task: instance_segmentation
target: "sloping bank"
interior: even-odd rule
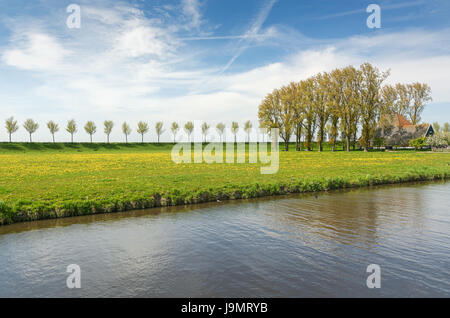
[[[90,200],[68,201],[61,203],[19,201],[13,204],[7,204],[0,201],[0,224],[4,225],[13,223],[45,219],[118,212],[156,207],[180,205],[195,204],[207,202],[252,198],[297,193],[314,192],[388,184],[393,184],[418,181],[445,180],[450,178],[450,169],[436,170],[431,171],[427,170],[417,171],[404,176],[379,176],[369,175],[350,178],[346,177],[325,178],[314,180],[299,180],[295,182],[286,183],[260,184],[256,183],[233,188],[224,188],[218,187],[200,191],[184,191],[176,190],[166,193],[157,193],[144,197],[113,198],[109,200]]]

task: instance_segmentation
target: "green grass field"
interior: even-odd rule
[[[312,191],[318,191],[390,183],[448,178],[450,174],[450,154],[440,153],[407,151],[403,152],[329,152],[280,152],[280,167],[278,173],[271,175],[260,175],[261,164],[174,164],[171,159],[171,144],[102,144],[0,143],[0,223],[4,224],[21,221],[137,209],[168,205],[174,205]]]

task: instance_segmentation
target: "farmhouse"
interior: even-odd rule
[[[388,119],[383,124],[379,124],[375,131],[375,139],[383,139],[386,146],[409,146],[409,140],[423,137],[427,137],[434,134],[434,131],[432,125],[426,123],[414,125],[403,116],[399,114],[395,114],[395,115]]]

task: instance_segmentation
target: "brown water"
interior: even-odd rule
[[[126,296],[159,297],[386,297],[450,297],[450,183],[435,183],[387,187],[310,195],[290,196],[275,198],[111,214],[43,221],[0,227],[0,296],[38,297],[110,297]],[[366,285],[366,267],[373,263],[381,266],[381,289],[369,289]],[[77,263],[81,268],[81,289],[66,288],[66,266]]]

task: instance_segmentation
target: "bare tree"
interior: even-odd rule
[[[190,143],[191,141],[191,135],[194,129],[194,124],[190,121],[188,122],[184,125],[184,129],[186,133],[188,135],[188,139]]]
[[[23,127],[26,129],[29,134],[30,138],[30,144],[32,141],[32,135],[39,127],[38,123],[31,119],[27,119],[24,123]]]
[[[145,134],[149,131],[149,127],[148,123],[141,121],[139,121],[138,126],[137,132],[140,134],[141,134],[141,141],[143,144],[144,140],[144,134]]]
[[[216,129],[218,133],[220,138],[220,142],[224,141],[223,140],[223,136],[225,128],[225,125],[223,123],[219,123],[216,125]]]
[[[179,129],[179,124],[175,122],[173,122],[171,126],[171,130],[173,135],[174,140],[174,144],[176,141],[176,134],[178,133]]]
[[[71,135],[71,141],[73,144],[73,136],[77,131],[77,126],[75,120],[71,119],[73,120],[69,120],[67,124],[66,131],[70,133]]]
[[[130,135],[132,130],[131,129],[131,128],[125,121],[122,126],[122,131],[124,134],[126,138],[126,143],[128,143],[128,135]]]
[[[90,141],[92,144],[92,137],[96,132],[97,127],[93,121],[88,121],[84,127],[85,131],[90,135]]]
[[[11,135],[16,132],[19,128],[19,127],[16,120],[15,121],[13,117],[11,117],[6,120],[5,125],[7,131],[9,135],[9,141],[11,144]]]
[[[107,136],[107,143],[111,142],[110,141],[110,137],[109,139],[111,133],[114,126],[114,125],[113,121],[105,121],[104,124],[104,132]]]
[[[163,128],[163,122],[157,122],[155,126],[155,130],[157,135],[158,143],[160,142],[160,137],[164,131]]]
[[[59,131],[59,127],[58,124],[54,123],[53,121],[49,121],[47,124],[47,126],[49,130],[52,135],[53,144],[55,141],[55,136],[54,138],[55,133]]]

